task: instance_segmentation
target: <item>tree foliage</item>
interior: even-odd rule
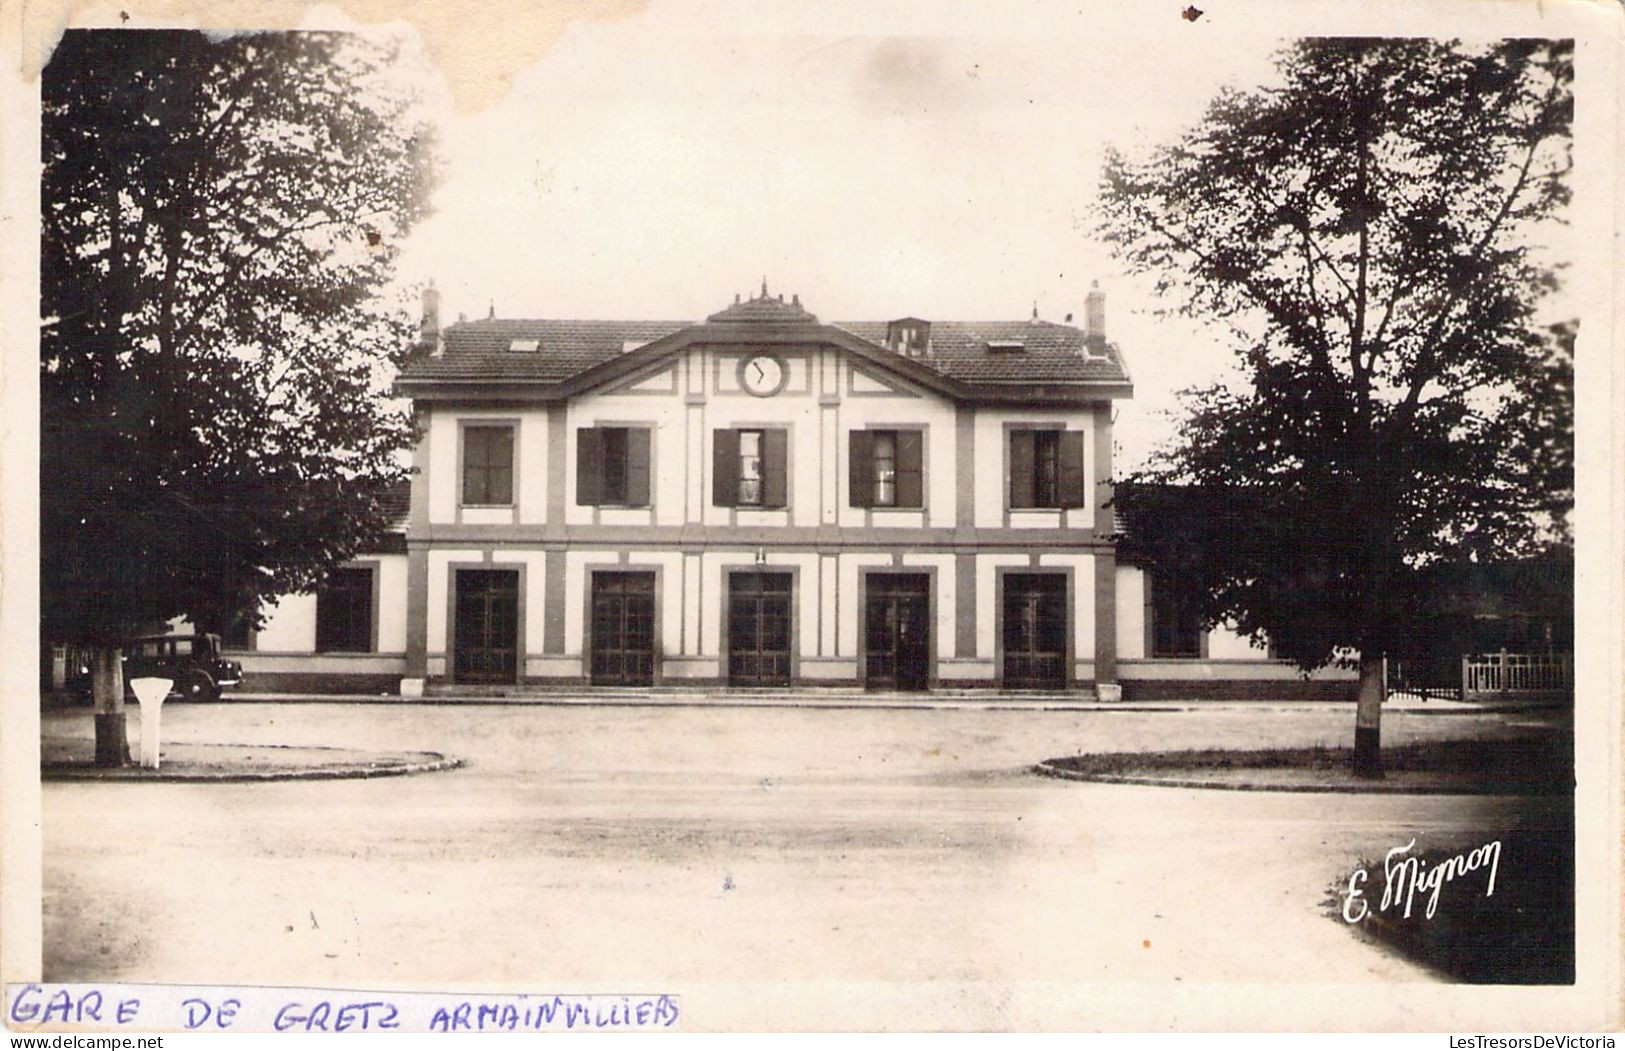
[[[1431,40],[1317,39],[1298,42],[1279,54],[1277,86],[1220,94],[1199,126],[1175,143],[1134,159],[1110,153],[1102,182],[1101,231],[1133,271],[1155,275],[1158,290],[1189,315],[1226,323],[1236,336],[1245,382],[1187,391],[1182,434],[1120,492],[1143,557],[1174,564],[1204,599],[1208,621],[1228,620],[1308,667],[1326,662],[1342,646],[1382,655],[1403,638],[1426,597],[1419,572],[1431,563],[1502,558],[1534,550],[1561,533],[1572,486],[1571,327],[1542,328],[1537,308],[1557,282],[1544,238],[1559,226],[1568,195],[1573,49],[1568,41],[1509,40],[1478,48]]]
[[[402,237],[425,214],[434,165],[431,138],[397,48],[386,41],[334,33],[270,33],[213,37],[194,32],[68,31],[45,69],[42,85],[42,596],[46,637],[97,643],[180,613],[214,624],[262,596],[308,589],[336,562],[374,538],[386,523],[378,498],[405,474],[397,456],[413,439],[410,418],[387,394],[392,371],[412,345],[411,317],[385,295]]]

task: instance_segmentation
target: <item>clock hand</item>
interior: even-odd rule
[[[759,381],[765,379],[765,373],[762,364],[759,362],[753,362],[752,364]]]

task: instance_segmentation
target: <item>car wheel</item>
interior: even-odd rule
[[[196,669],[192,669],[183,673],[176,687],[180,699],[187,701],[214,701],[219,699],[220,691],[213,679],[206,672]]]

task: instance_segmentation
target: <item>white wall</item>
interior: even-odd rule
[[[1093,482],[1095,458],[1092,407],[1085,406],[1074,409],[1010,409],[980,408],[975,412],[974,435],[976,482],[975,525],[994,529],[1004,525],[1007,512],[1011,528],[1093,528],[1095,510],[1089,506],[1071,509],[1036,509],[1010,510],[1006,458],[1006,425],[1041,424],[1064,424],[1068,431],[1081,431],[1084,435],[1085,477]]]
[[[1143,658],[1145,654],[1145,608],[1144,574],[1139,567],[1119,564],[1116,569],[1116,615],[1117,655],[1119,659],[1130,660]]]
[[[254,639],[256,652],[287,653],[314,653],[315,646],[316,598],[310,594],[281,596],[267,604],[263,611],[265,618],[264,626],[258,631]]]
[[[661,620],[659,627],[659,647],[661,656],[679,656],[682,652],[683,618],[682,590],[684,585],[682,553],[674,551],[634,552],[629,557],[627,569],[658,567],[660,571],[656,600]]]
[[[1208,633],[1208,658],[1217,660],[1268,659],[1268,646],[1255,645],[1247,638],[1237,633],[1232,627],[1225,625],[1218,625]]]
[[[427,652],[431,655],[442,657],[447,653],[449,644],[447,608],[450,582],[449,565],[454,562],[479,563],[484,555],[479,549],[431,549],[428,554],[427,639]]]
[[[565,522],[575,524],[638,525],[679,525],[685,520],[685,495],[700,473],[700,465],[693,463],[686,442],[687,420],[681,390],[689,364],[682,357],[613,388],[611,393],[589,394],[573,400],[567,405],[564,468]],[[650,428],[650,508],[581,506],[577,502],[577,430],[584,428],[624,425]]]
[[[1080,662],[1093,660],[1095,645],[1095,607],[1094,558],[1091,554],[1079,555],[1045,554],[1040,557],[1040,567],[1066,567],[1072,569],[1072,616],[1074,631],[1074,659]]]
[[[879,370],[865,368],[852,360],[844,360],[839,368],[842,401],[835,411],[836,493],[836,520],[841,526],[951,527],[955,524],[957,476],[955,427],[957,410],[952,402],[936,394],[914,389],[899,381],[890,381],[891,390],[874,378]],[[924,510],[855,508],[850,506],[850,431],[893,427],[923,429],[923,477]]]
[[[406,646],[407,574],[407,557],[404,553],[368,556],[367,560],[378,563],[378,605],[374,612],[378,625],[378,652],[391,654],[404,653]]]
[[[933,628],[938,661],[957,657],[957,590],[955,576],[955,556],[951,554],[931,554],[909,553],[904,556],[903,562],[906,567],[930,567],[935,569],[934,584],[935,619]]]
[[[977,606],[976,638],[978,655],[985,659],[992,659],[996,653],[996,611],[1000,596],[997,569],[1001,567],[1025,567],[1030,565],[1030,557],[1021,553],[1003,553],[999,554],[978,554],[975,561]]]
[[[577,398],[567,406],[564,469],[565,520],[571,524],[676,525],[697,520],[715,526],[741,525],[953,527],[956,516],[956,491],[965,466],[957,463],[956,408],[950,400],[889,376],[836,349],[781,351],[789,376],[782,392],[762,399],[742,391],[737,380],[739,365],[751,354],[747,349],[691,348],[602,392]],[[430,522],[479,524],[542,523],[547,515],[547,410],[540,406],[451,409],[426,406]],[[788,509],[755,511],[711,506],[712,435],[715,429],[781,425],[790,431]],[[924,511],[851,508],[848,503],[848,433],[859,428],[915,426],[924,429]],[[651,427],[651,508],[583,508],[576,504],[575,434],[578,428],[621,424]],[[1092,408],[1067,410],[977,410],[974,416],[977,525],[998,528],[1006,522],[1005,424],[1059,424],[1084,433],[1086,468],[1093,476]],[[481,420],[516,420],[516,508],[459,508],[458,450],[460,425]],[[1012,527],[1091,527],[1092,509],[1026,510],[1009,515]]]
[[[428,414],[428,452],[429,520],[434,523],[503,524],[544,522],[546,514],[547,454],[547,417],[545,408],[539,406],[447,409],[430,406],[425,406]],[[510,508],[460,508],[459,447],[461,425],[495,420],[516,421],[514,457],[514,506]]]

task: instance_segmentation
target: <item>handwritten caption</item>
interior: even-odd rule
[[[584,994],[580,995],[387,993],[263,987],[221,987],[72,983],[20,983],[7,985],[6,1022],[10,1029],[72,1027],[166,1031],[320,1032],[325,1033],[402,1031],[431,1033],[660,1030],[675,1028],[681,1016],[677,998],[663,994]]]
[[[1411,853],[1417,844],[1414,838],[1407,843],[1389,850],[1384,859],[1384,883],[1378,911],[1399,910],[1403,904],[1402,916],[1410,918],[1418,890],[1426,895],[1425,918],[1432,919],[1436,912],[1443,887],[1454,879],[1487,868],[1488,876],[1485,898],[1494,896],[1502,843],[1496,840],[1463,854],[1456,854],[1444,859],[1430,868],[1427,860]],[[1351,873],[1343,906],[1343,917],[1349,923],[1357,923],[1366,918],[1371,909],[1363,887],[1369,877],[1364,867]]]

